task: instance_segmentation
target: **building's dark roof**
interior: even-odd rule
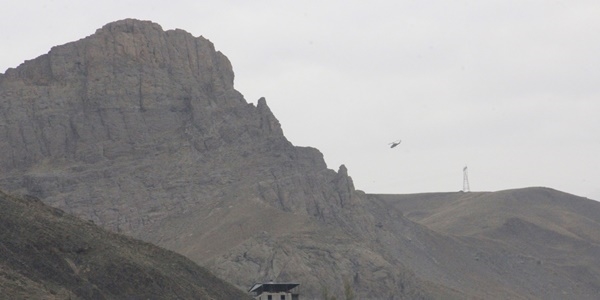
[[[260,294],[264,292],[287,292],[292,289],[300,285],[298,283],[288,282],[283,283],[279,282],[267,282],[265,283],[257,283],[252,286],[249,290],[249,292],[254,293]]]

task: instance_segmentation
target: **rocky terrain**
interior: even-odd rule
[[[251,299],[246,293],[223,281],[185,257],[150,244],[109,232],[95,225],[65,213],[59,209],[49,207],[33,196],[21,198],[8,195],[0,191],[0,294],[2,299]]]
[[[0,74],[0,169],[0,187],[12,193],[37,196],[48,204],[110,229],[179,252],[242,289],[262,280],[293,281],[301,283],[300,292],[306,298],[320,297],[324,289],[341,296],[346,285],[352,288],[359,299],[462,299],[466,298],[557,299],[594,299],[598,292],[598,241],[596,236],[600,207],[596,202],[550,190],[528,189],[521,192],[427,194],[415,195],[372,195],[356,190],[346,168],[328,169],[319,150],[295,146],[285,138],[282,128],[263,97],[251,105],[233,86],[234,75],[230,62],[206,38],[193,36],[182,30],[164,30],[155,23],[129,19],[107,24],[89,37],[53,48],[46,54]],[[515,214],[528,201],[558,203],[544,211],[523,215]],[[551,246],[543,241],[556,235],[560,244]],[[581,204],[584,210],[568,210]],[[533,236],[541,240],[531,245]]]

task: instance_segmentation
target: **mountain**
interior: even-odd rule
[[[246,293],[219,279],[203,268],[182,256],[150,244],[109,232],[95,225],[65,213],[59,209],[49,207],[34,197],[14,197],[0,191],[0,291],[3,299],[197,299],[251,299]]]
[[[585,299],[598,288],[567,271],[553,277],[545,274],[554,271],[548,263],[521,265],[526,252],[490,235],[470,234],[475,230],[459,220],[435,219],[435,213],[452,210],[443,201],[478,195],[474,193],[436,195],[371,195],[355,189],[345,165],[331,171],[316,148],[294,146],[284,135],[282,128],[263,97],[252,105],[233,86],[234,75],[230,61],[207,40],[180,30],[166,30],[152,22],[129,19],[107,24],[85,39],[52,48],[48,53],[0,74],[0,151],[6,154],[0,157],[0,187],[12,193],[32,195],[57,208],[110,229],[179,252],[242,289],[265,280],[300,282],[300,294],[308,299],[321,297],[324,292],[339,295],[350,289],[359,299],[440,299],[495,298],[530,299],[559,295],[563,298]],[[529,229],[534,236],[540,222],[511,214],[509,206],[500,206],[509,217],[506,231],[515,226]],[[594,219],[573,223],[570,231],[592,235],[595,229]],[[543,194],[570,208],[575,197],[553,191]],[[462,212],[473,219],[485,218],[488,211],[482,208]],[[598,249],[595,241],[583,238],[590,256]],[[597,260],[586,271],[592,281],[597,275]],[[528,272],[530,281],[519,281],[513,272]],[[590,211],[599,207],[593,201],[586,200]],[[574,212],[570,217],[577,221],[585,216]],[[444,231],[445,222],[459,232]],[[433,204],[420,206],[418,199]],[[544,274],[535,282],[536,272]],[[432,223],[422,221],[429,216]]]
[[[323,284],[335,291],[362,272],[364,278],[355,278],[365,292],[385,291],[398,294],[418,294],[416,281],[405,268],[399,269],[376,251],[367,247],[372,238],[356,239],[354,235],[363,229],[376,230],[375,221],[359,207],[365,205],[343,166],[337,172],[328,169],[320,152],[312,148],[293,146],[284,136],[280,125],[262,98],[250,105],[233,87],[233,73],[230,62],[207,40],[180,30],[163,31],[160,26],[151,22],[128,19],[108,24],[82,40],[52,48],[50,52],[8,71],[0,77],[0,148],[2,152],[0,186],[13,193],[34,195],[49,204],[105,227],[182,253],[240,287],[248,287],[255,282],[270,279],[300,281],[305,295],[319,295]],[[339,248],[346,260],[343,271],[334,268],[338,258],[325,255],[333,247]],[[386,281],[373,277],[371,271],[380,270]]]
[[[593,299],[600,295],[600,203],[589,199],[568,194],[548,188],[537,187],[493,192],[412,194],[408,195],[377,195],[379,199],[391,207],[403,212],[404,216],[437,232],[474,246],[479,250],[470,254],[476,262],[490,265],[498,277],[498,285],[509,281],[511,288],[527,298],[556,299]]]

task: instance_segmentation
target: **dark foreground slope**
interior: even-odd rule
[[[453,237],[477,248],[477,252],[468,254],[475,262],[491,265],[495,273],[501,275],[497,282],[511,282],[510,286],[529,298],[554,299],[596,299],[600,293],[600,203],[596,201],[547,188],[527,188],[495,192],[475,193],[442,193],[399,195],[377,195],[378,198],[390,207],[402,212],[406,217],[442,234]]]
[[[182,256],[147,243],[142,242],[106,231],[89,222],[85,222],[58,209],[48,207],[39,200],[32,197],[18,198],[0,192],[0,293],[2,299],[206,299],[243,299],[247,297],[245,293],[212,275],[208,271]]]

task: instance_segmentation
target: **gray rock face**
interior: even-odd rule
[[[291,147],[282,134],[280,126],[262,98],[256,108],[244,100],[241,94],[234,90],[231,65],[225,56],[215,51],[212,43],[202,37],[196,38],[181,30],[163,31],[159,25],[135,20],[125,20],[106,25],[91,36],[76,42],[53,48],[49,53],[6,72],[1,81],[0,108],[0,150],[4,154],[0,162],[3,173],[3,185],[13,189],[21,189],[47,199],[53,204],[117,230],[130,231],[140,227],[146,222],[160,217],[161,211],[183,211],[205,192],[194,188],[198,183],[228,180],[223,175],[198,168],[215,157],[214,153],[245,145]]]
[[[341,290],[341,280],[354,278],[358,272],[332,269],[338,258],[326,256],[323,261],[304,254],[329,246],[334,235],[349,241],[353,231],[341,229],[341,225],[354,222],[345,215],[361,203],[361,195],[356,192],[344,166],[337,172],[328,169],[320,152],[313,148],[294,147],[284,136],[280,125],[262,98],[255,105],[249,104],[233,87],[234,76],[230,62],[207,40],[180,30],[163,31],[158,24],[130,19],[107,24],[92,35],[78,41],[52,48],[50,52],[0,75],[0,151],[4,154],[0,159],[0,187],[15,193],[31,194],[54,206],[115,231],[125,233],[175,250],[211,267],[216,273],[243,287],[273,275],[292,280],[302,280],[305,295],[319,295],[322,284],[331,285],[331,292]],[[345,260],[344,269],[374,259],[382,261],[373,265],[388,269],[395,267],[371,250],[353,250],[352,261]],[[265,250],[257,261],[237,259],[248,247]],[[272,253],[286,252],[285,259],[296,263],[270,259]],[[367,242],[357,238],[359,244],[347,242],[343,248],[350,252],[352,244],[366,246]],[[304,240],[323,239],[306,249]],[[290,234],[304,232],[303,239],[291,239]],[[362,284],[363,291],[375,290],[376,285]],[[330,233],[320,233],[319,225],[331,228]],[[399,289],[400,285],[388,284],[389,293]],[[309,276],[313,268],[324,271]],[[288,263],[294,270],[285,270]]]

